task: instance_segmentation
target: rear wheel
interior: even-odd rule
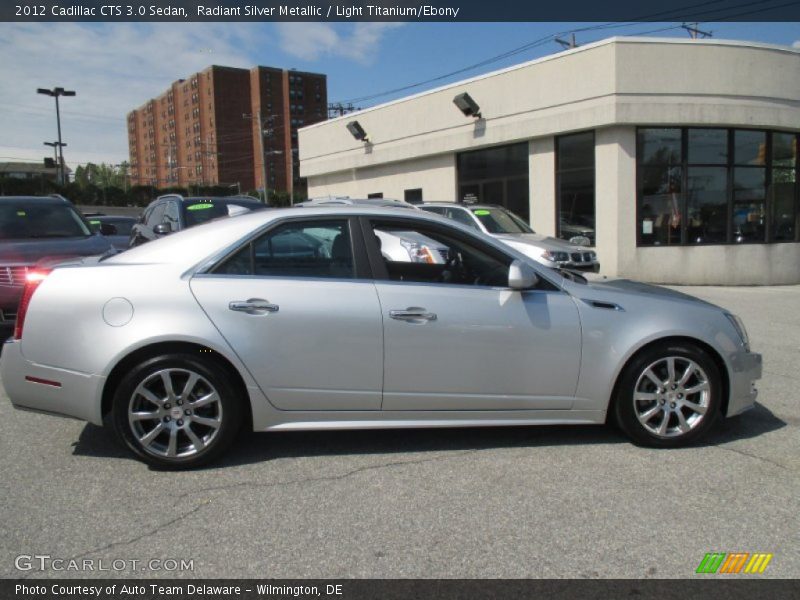
[[[113,397],[112,420],[116,433],[129,448],[147,463],[157,467],[177,469],[197,467],[218,457],[231,445],[240,429],[243,418],[242,407],[226,372],[214,362],[206,358],[185,354],[167,354],[146,360],[135,366],[121,382]]]
[[[713,425],[720,411],[722,388],[722,382],[718,367],[709,354],[697,346],[687,343],[654,347],[643,352],[627,366],[622,376],[615,405],[615,418],[620,427],[635,443],[656,447],[678,447],[691,443],[705,434]]]

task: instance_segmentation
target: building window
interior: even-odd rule
[[[797,134],[757,130],[706,128],[638,128],[637,139],[638,246],[755,243],[794,241],[798,239]]]
[[[557,218],[556,229],[558,237],[586,245],[595,246],[595,146],[594,131],[556,137],[556,164]]]
[[[379,199],[383,198],[383,193],[381,192],[377,193],[369,193],[367,196],[368,199],[370,199],[374,198]]]
[[[414,204],[418,204],[423,202],[423,193],[422,188],[418,188],[414,189],[408,189],[404,190],[404,200],[409,203]]]
[[[517,144],[500,146],[474,151],[464,152],[457,155],[458,200],[462,201],[498,204],[505,207],[525,219],[529,220],[528,142]]]

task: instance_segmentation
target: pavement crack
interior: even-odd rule
[[[100,552],[123,546],[127,546],[159,532],[194,515],[210,503],[210,500],[204,500],[190,510],[152,528],[127,540],[115,541],[90,549],[65,559],[67,563],[74,560],[78,560]],[[22,577],[26,578],[34,573],[31,572]]]
[[[268,488],[289,486],[300,484],[342,480],[366,472],[409,465],[416,465],[463,457],[478,452],[477,448],[465,451],[436,457],[404,461],[392,461],[383,463],[367,465],[339,474],[313,477],[307,477],[290,480],[271,482],[260,482],[248,481],[209,487],[183,493],[177,497],[182,498],[199,494],[239,488]]]
[[[785,470],[792,471],[794,470],[779,462],[738,449],[728,446],[716,445],[718,448],[738,454],[744,456],[762,461]]]

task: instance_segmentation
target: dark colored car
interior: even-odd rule
[[[137,246],[168,234],[198,225],[217,218],[231,216],[245,212],[267,208],[267,206],[255,198],[247,196],[213,197],[185,197],[178,195],[166,195],[158,198],[147,206],[138,222],[133,226],[129,241],[129,247]]]
[[[39,197],[17,196],[2,196],[0,200],[0,333],[6,336],[14,325],[19,301],[28,272],[36,264],[81,256],[101,255],[112,249],[110,241],[98,232],[94,232],[88,223],[72,203],[60,196]]]
[[[108,238],[108,239],[117,250],[122,251],[129,247],[129,242],[133,226],[137,223],[138,219],[136,217],[109,215],[97,215],[91,216],[85,214],[94,231],[98,231]]]

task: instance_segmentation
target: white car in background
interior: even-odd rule
[[[533,259],[539,263],[552,268],[564,268],[598,273],[600,267],[595,251],[590,248],[576,245],[563,240],[538,234],[522,219],[513,213],[502,207],[488,204],[464,204],[449,202],[431,202],[418,205],[420,209],[452,219],[462,224],[482,232],[499,240]]]

